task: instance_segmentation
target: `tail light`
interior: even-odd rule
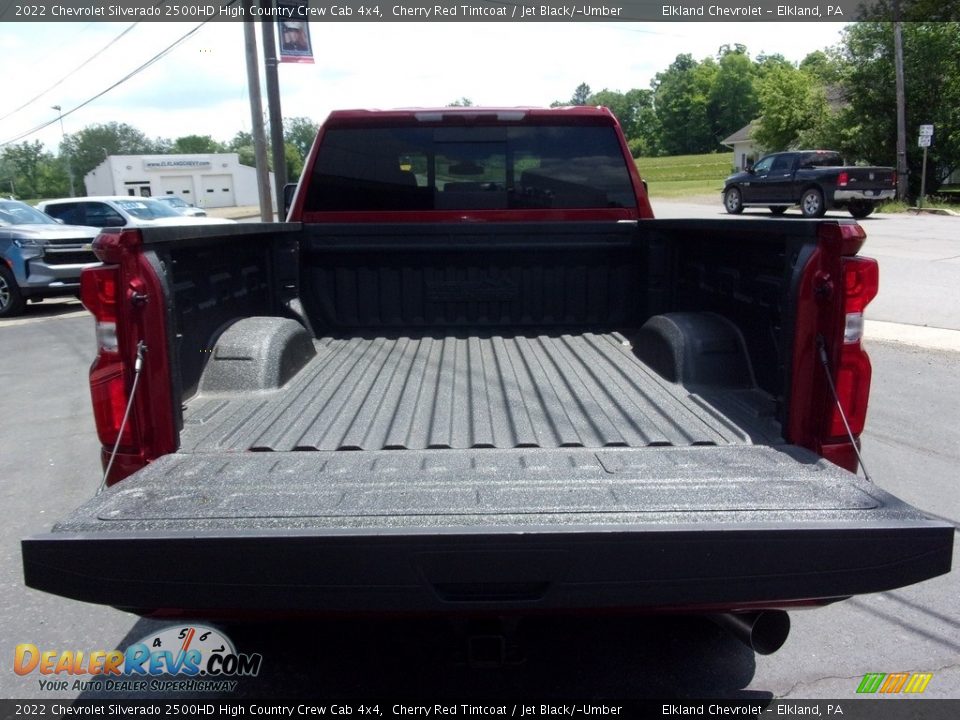
[[[138,470],[154,459],[176,449],[177,433],[172,394],[173,383],[168,355],[164,288],[151,261],[152,255],[144,251],[140,232],[135,230],[103,231],[93,243],[94,252],[104,264],[85,269],[81,275],[81,301],[94,317],[96,325],[97,355],[90,369],[90,386],[95,423],[101,444],[104,468],[109,468],[108,484],[112,484]],[[146,354],[144,360],[138,364],[137,355],[141,348]],[[138,384],[132,400],[131,394],[136,376]],[[122,423],[129,404],[130,410],[127,422]]]
[[[872,371],[868,355],[862,348],[862,340],[864,323],[863,316],[864,309],[875,297],[878,291],[879,272],[876,260],[862,257],[844,257],[842,261],[844,316],[843,332],[835,375],[835,383],[840,403],[845,413],[852,433],[857,437],[864,429]],[[839,411],[835,403],[828,422],[827,433],[831,438],[845,438],[847,433]]]
[[[892,183],[893,187],[896,187],[898,183],[898,176],[897,171],[893,171],[892,174]]]
[[[100,441],[107,448],[116,445],[128,400],[127,389],[127,369],[120,352],[117,327],[120,277],[119,265],[103,265],[84,270],[81,276],[81,299],[84,305],[94,316],[96,325],[97,355],[90,370],[90,386],[95,423]],[[119,441],[122,448],[127,449],[133,444],[134,432],[133,424],[129,420]]]
[[[837,182],[838,186],[842,187],[846,187],[849,181],[849,177],[848,172],[844,171],[839,173]]]
[[[820,358],[826,358],[840,404],[856,443],[865,423],[872,370],[869,359],[862,346],[864,310],[877,294],[879,275],[877,261],[857,256],[866,238],[866,233],[855,223],[823,224],[818,228],[818,243],[805,264],[798,288],[789,408],[786,437],[790,442],[809,448],[838,465],[856,473],[858,465],[856,446],[852,445]]]

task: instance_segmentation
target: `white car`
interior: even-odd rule
[[[36,205],[38,209],[70,225],[82,225],[98,227],[144,227],[170,225],[205,224],[230,224],[236,221],[223,218],[207,217],[196,217],[181,215],[168,205],[152,198],[132,196],[98,196],[94,197],[68,198],[42,201]]]
[[[175,195],[166,195],[153,198],[157,201],[168,205],[181,215],[197,217],[204,217],[208,215],[203,209],[188,203],[180,197]]]

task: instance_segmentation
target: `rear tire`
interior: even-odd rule
[[[0,264],[0,317],[10,317],[22,313],[25,305],[24,299],[12,271],[4,265]]]
[[[740,190],[735,187],[730,187],[724,193],[724,207],[729,214],[740,214],[743,210],[742,196]]]
[[[772,214],[776,216],[779,216],[784,214],[788,208],[785,206],[770,206],[769,209]]]
[[[861,219],[867,217],[874,211],[875,207],[873,203],[867,202],[852,202],[848,207],[848,211],[850,212],[851,216],[857,219]]]
[[[802,193],[800,204],[802,215],[806,218],[819,218],[824,215],[826,210],[822,192],[817,188],[809,188]]]

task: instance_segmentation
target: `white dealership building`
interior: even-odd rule
[[[175,195],[196,206],[206,208],[259,205],[256,172],[255,168],[240,164],[237,153],[208,153],[204,154],[140,155],[110,155],[84,178],[87,195],[111,195],[154,196]],[[273,174],[270,173],[271,196],[275,196]]]

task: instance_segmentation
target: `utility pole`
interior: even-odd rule
[[[278,73],[278,64],[274,34],[275,21],[267,16],[261,24],[266,80],[267,98],[274,173],[275,191],[278,207],[278,220],[283,221],[279,210],[283,205],[283,188],[286,183],[287,176]],[[270,0],[269,6],[273,8],[274,2]]]
[[[63,122],[62,107],[61,105],[55,105],[50,107],[58,112],[63,143],[64,153],[69,182],[69,187],[70,197],[75,197],[75,193],[74,182],[71,165],[70,154],[67,147]]]
[[[273,222],[273,208],[271,198],[268,166],[262,110],[262,101],[260,91],[255,32],[252,17],[253,0],[243,0],[245,19],[243,20],[248,87],[251,109],[252,131],[255,152],[261,220],[265,222]]]
[[[894,0],[893,6],[894,14],[894,40],[896,84],[897,120],[897,198],[902,201],[906,198],[907,182],[906,135],[905,120],[905,101],[903,55],[902,34],[902,25],[900,19],[900,0]]]

